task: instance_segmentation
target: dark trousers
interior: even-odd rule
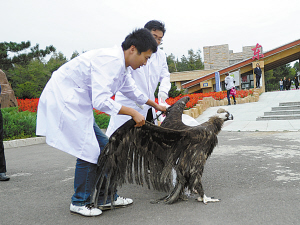
[[[1,108],[0,109],[0,173],[5,173],[6,171],[6,163],[4,151],[3,138],[3,118],[1,110]],[[1,107],[1,103],[0,106]]]
[[[260,80],[261,76],[260,75],[256,75],[256,86],[257,88],[260,87]]]
[[[146,120],[154,124],[153,118],[154,119],[152,111],[152,108],[150,108],[147,113],[147,115]]]

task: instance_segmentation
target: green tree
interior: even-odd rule
[[[184,93],[185,90],[177,90],[177,87],[174,82],[172,83],[171,84],[171,88],[168,94],[169,94],[169,97],[174,97],[172,98],[176,97],[181,94],[185,94]]]
[[[79,55],[79,53],[75,50],[72,54],[71,59],[69,60],[71,60]]]
[[[201,51],[199,48],[196,53],[195,60],[196,69],[199,70],[204,69],[204,65],[202,61],[201,55]]]
[[[58,54],[56,53],[53,54],[50,59],[46,64],[46,67],[47,69],[50,73],[51,74],[55,71],[61,66],[65,63],[67,62],[67,60],[65,56],[60,52]]]
[[[168,57],[167,55],[167,63],[169,68],[169,72],[177,72],[184,71],[199,70],[204,69],[204,65],[202,61],[201,55],[201,51],[200,49],[195,53],[193,49],[189,49],[191,50],[188,50],[188,56],[187,58],[184,54],[181,58],[179,62],[178,58],[177,60],[175,60],[175,56],[171,53]]]
[[[299,66],[299,61],[296,61],[293,67],[295,70],[296,76],[298,73],[299,71],[300,73]]]
[[[56,70],[62,65],[67,62],[66,57],[60,52],[58,53],[54,53],[46,64],[43,59],[32,59],[27,65],[23,65],[15,64],[13,68],[9,69],[8,74],[7,72],[7,77],[10,82],[12,87],[15,92],[16,97],[23,99],[28,98],[38,98],[52,74]]]
[[[34,59],[38,59],[40,60],[47,55],[51,53],[56,51],[56,49],[51,45],[46,47],[44,50],[39,48],[39,44],[37,44],[33,47],[30,48],[31,44],[30,41],[26,41],[28,42],[15,43],[17,42],[1,42],[0,45],[0,69],[7,71],[13,68],[15,64],[21,65],[23,66],[28,65],[31,60]],[[10,54],[12,55],[14,56],[10,56]]]
[[[172,54],[166,57],[167,59],[168,68],[170,73],[175,72],[177,72],[176,64],[177,62],[175,60],[175,56],[171,53]]]
[[[279,90],[279,81],[285,77],[287,78],[285,79],[291,78],[289,79],[293,80],[295,72],[294,73],[291,69],[290,63],[283,65],[273,69],[266,72],[265,73],[266,92],[267,91]]]
[[[178,71],[188,71],[189,69],[188,64],[188,60],[185,56],[184,54],[181,58],[181,60],[182,61],[178,62],[177,66],[178,65],[177,67]]]
[[[288,78],[293,78],[291,74],[290,76],[290,71],[291,67],[289,62],[288,64],[283,65],[278,67],[274,69],[273,70],[274,78],[275,76],[278,82],[281,78],[283,79],[285,76],[288,80]]]
[[[47,69],[42,61],[37,59],[33,59],[28,65],[17,65],[7,73],[7,77],[10,82],[12,87],[15,92],[16,97],[23,99],[28,98],[35,98],[39,97],[45,85],[51,76],[51,73]],[[29,92],[33,92],[30,95]]]

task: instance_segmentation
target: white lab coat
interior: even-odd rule
[[[226,90],[231,90],[234,86],[235,88],[234,82],[234,78],[229,75],[230,76],[226,76],[225,79]]]
[[[114,48],[94,50],[85,53],[77,57],[65,64],[55,71],[42,92],[39,102],[37,114],[37,122],[36,135],[46,136],[46,141],[49,145],[66,152],[88,162],[96,164],[100,151],[99,145],[96,138],[93,127],[94,119],[93,112],[93,108],[97,109],[112,115],[116,115],[121,108],[121,104],[114,101],[109,98],[124,87],[125,93],[128,97],[133,99],[140,104],[143,104],[149,99],[137,89],[132,78],[128,74],[125,65],[124,53],[121,47],[114,47]]]
[[[170,79],[170,74],[168,68],[165,52],[158,48],[156,53],[152,54],[146,65],[136,70],[131,70],[131,75],[135,82],[139,90],[147,96],[151,100],[155,101],[154,93],[159,82],[160,82],[159,90],[167,94],[171,88]],[[143,109],[137,106],[136,102],[131,100],[118,91],[115,97],[115,101],[125,106],[133,108],[139,112],[146,117],[148,110],[151,107],[147,105],[143,105]],[[109,125],[107,129],[106,135],[109,136],[122,125],[132,117],[124,115],[113,115],[110,119]],[[155,110],[156,109],[152,108],[152,114],[155,115]]]

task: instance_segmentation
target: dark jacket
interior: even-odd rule
[[[296,86],[300,86],[299,85],[298,77],[297,79],[296,77],[294,81]]]
[[[258,76],[261,76],[262,72],[261,68],[257,67],[254,69],[254,73]]]
[[[283,81],[283,87],[285,88],[287,84],[287,80],[285,78]]]

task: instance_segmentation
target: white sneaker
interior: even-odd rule
[[[133,203],[133,200],[129,198],[123,198],[125,197],[118,196],[116,201],[113,202],[113,206],[116,208],[125,207]],[[106,210],[111,209],[111,203],[107,203],[109,204],[101,205],[97,208],[100,208],[102,210]]]
[[[88,206],[87,205],[83,206],[79,206],[73,205],[72,202],[70,206],[70,210],[72,213],[76,213],[84,216],[98,216],[102,214],[102,211],[100,209]]]

